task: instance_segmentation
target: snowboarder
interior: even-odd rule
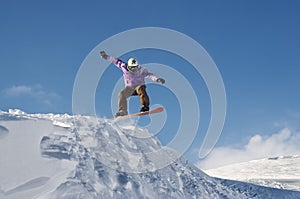
[[[163,84],[165,83],[165,80],[156,76],[148,71],[147,69],[141,66],[135,58],[130,58],[127,63],[126,63],[119,59],[111,56],[107,55],[105,51],[101,51],[100,54],[102,58],[113,63],[122,70],[125,83],[125,88],[119,92],[118,99],[118,111],[115,116],[117,117],[126,115],[128,114],[127,107],[127,98],[134,95],[138,95],[140,99],[141,106],[140,112],[144,112],[149,111],[149,107],[150,103],[149,98],[146,91],[145,78],[147,78],[160,83]]]

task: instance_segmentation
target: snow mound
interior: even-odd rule
[[[28,114],[21,111],[16,110],[8,112],[0,112],[0,128],[2,132],[9,132],[4,139],[0,139],[0,198],[8,199],[21,198],[61,199],[116,198],[137,198],[141,199],[146,198],[164,199],[191,198],[300,198],[300,192],[288,191],[258,186],[252,184],[214,178],[207,175],[182,157],[174,159],[178,154],[173,150],[169,149],[161,150],[164,148],[159,141],[145,129],[133,126],[113,124],[105,120],[94,117],[46,114]],[[156,151],[161,151],[155,155],[150,155]],[[159,164],[169,162],[166,160],[173,160],[168,164]]]
[[[291,190],[300,191],[300,155],[292,155],[290,156],[283,156],[273,157],[241,163],[226,166],[214,169],[206,170],[206,173],[212,176],[234,180],[245,181],[264,186],[272,187],[282,189],[287,189]]]

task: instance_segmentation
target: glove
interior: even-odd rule
[[[100,54],[103,59],[107,59],[108,56],[105,51],[101,51]]]
[[[166,81],[162,78],[158,78],[157,81],[159,83],[164,84],[165,82]]]

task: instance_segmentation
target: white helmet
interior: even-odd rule
[[[127,66],[131,66],[135,67],[139,65],[137,60],[135,58],[131,58],[129,59],[127,64],[129,65]]]
[[[134,58],[130,58],[128,61],[127,65],[127,69],[132,72],[136,72],[138,68],[139,64],[137,60]]]

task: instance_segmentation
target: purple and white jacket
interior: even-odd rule
[[[151,73],[145,68],[139,65],[137,71],[133,73],[127,69],[127,63],[126,63],[119,59],[111,56],[107,56],[106,60],[111,62],[116,65],[116,66],[122,70],[124,78],[125,86],[134,87],[135,87],[139,85],[145,85],[145,78],[147,78],[153,81],[157,81],[158,77]]]

